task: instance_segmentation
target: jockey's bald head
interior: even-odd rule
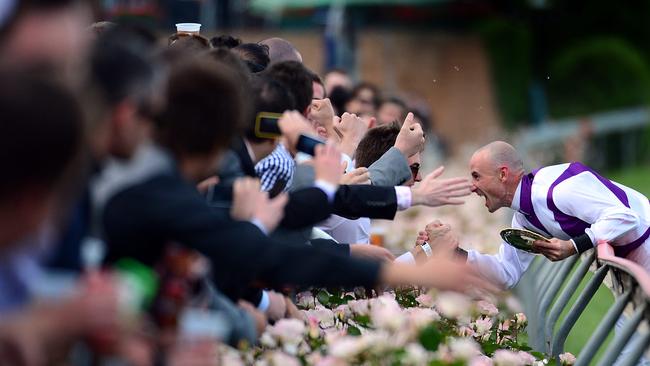
[[[503,141],[494,141],[478,149],[474,154],[474,156],[483,155],[481,156],[491,162],[494,168],[498,168],[502,166],[506,166],[514,173],[523,173],[524,167],[522,158],[514,147],[508,143]]]
[[[507,143],[502,141],[496,141],[482,147],[475,152],[470,160],[470,168],[472,179],[472,191],[485,198],[485,205],[491,213],[502,207],[506,207],[511,206],[514,194],[524,172],[522,159],[514,147]]]

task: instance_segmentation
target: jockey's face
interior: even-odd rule
[[[504,166],[496,166],[489,157],[486,151],[479,151],[474,154],[470,160],[470,170],[472,178],[472,191],[478,195],[485,198],[485,205],[489,212],[494,212],[500,208],[510,206],[511,202],[508,202],[507,185],[508,177],[510,173],[509,169]]]

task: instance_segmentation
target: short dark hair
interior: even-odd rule
[[[90,64],[90,72],[92,81],[107,104],[112,105],[120,102],[126,98],[133,98],[135,103],[143,103],[147,101],[153,92],[151,88],[154,80],[155,72],[153,57],[155,46],[151,39],[140,30],[124,26],[114,26],[101,34],[95,42],[91,51]]]
[[[51,192],[53,188],[61,179],[80,149],[83,133],[83,115],[76,96],[60,83],[32,73],[12,70],[1,70],[0,75],[0,114],[3,120],[0,124],[0,164],[4,173],[0,183],[0,201],[30,189],[36,189],[42,192]]]
[[[248,114],[246,107],[246,84],[236,78],[236,73],[229,65],[205,58],[195,58],[174,67],[170,74],[167,89],[166,107],[158,120],[157,138],[160,144],[168,148],[176,155],[208,155],[218,150],[227,148],[235,135],[241,132]]]
[[[330,92],[328,96],[335,111],[339,115],[345,112],[345,106],[351,99],[351,94],[349,90],[341,86],[335,86]]]
[[[327,98],[327,93],[325,89],[325,86],[322,79],[317,73],[313,72],[311,72],[312,83],[316,83],[322,86],[323,88],[325,98],[326,96]],[[313,99],[313,94],[312,97]]]
[[[225,64],[233,68],[237,72],[237,76],[243,83],[247,83],[251,80],[252,75],[249,70],[245,63],[235,54],[230,49],[224,48],[218,48],[207,51],[204,55],[209,58]]]
[[[312,80],[312,72],[305,67],[302,63],[295,61],[286,61],[273,64],[266,71],[267,75],[285,85],[295,97],[296,103],[295,108],[302,113],[311,105],[313,95]]]
[[[400,125],[396,122],[369,129],[366,134],[360,142],[355,153],[355,167],[368,167],[376,161],[393,146],[400,131]]]
[[[177,49],[187,53],[197,54],[204,51],[212,48],[209,40],[201,35],[191,34],[184,34],[182,35],[174,34],[169,37],[169,47],[173,49]]]
[[[242,44],[242,40],[234,37],[230,35],[218,35],[220,36],[215,36],[210,39],[210,43],[213,48],[222,48],[231,49],[241,44]]]
[[[245,134],[247,139],[251,141],[258,142],[264,141],[265,139],[257,137],[254,132],[257,114],[261,112],[282,113],[286,111],[295,109],[295,100],[292,93],[281,83],[267,76],[260,76],[253,79],[251,87],[251,92],[254,109],[251,117],[249,120],[248,127]]]
[[[251,73],[257,73],[265,70],[270,62],[268,46],[254,43],[244,43],[232,48],[232,52],[239,56],[239,57],[246,65]]]

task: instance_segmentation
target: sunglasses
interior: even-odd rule
[[[418,163],[413,163],[415,164],[411,164],[409,167],[412,173],[413,179],[417,179],[416,178],[418,175],[420,168],[420,164]]]

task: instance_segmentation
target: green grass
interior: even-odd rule
[[[585,309],[568,335],[565,345],[565,352],[570,352],[577,356],[585,345],[608,310],[612,306],[614,299],[612,293],[607,287],[601,285]],[[558,322],[555,331],[559,329],[566,315],[573,305],[576,300],[576,295],[581,293],[588,281],[593,277],[593,273],[588,272],[569,302],[567,306],[561,314]],[[614,335],[611,331],[603,346],[601,346],[592,363],[599,359]]]
[[[565,351],[570,352],[577,356],[595,330],[597,326],[613,303],[614,299],[610,290],[602,284],[569,334],[565,346]],[[607,177],[612,180],[634,189],[650,197],[650,167],[638,167],[630,169],[622,170],[609,173]],[[569,303],[560,317],[556,330],[557,331],[562,323],[564,318],[573,305],[576,299],[575,293]],[[604,347],[603,345],[593,360],[598,360],[613,337],[613,331],[611,331],[606,341]],[[586,284],[593,276],[592,272],[588,272],[576,292],[576,294],[581,292],[584,288]]]
[[[640,166],[635,168],[616,171],[610,173],[606,176],[612,180],[625,185],[638,191],[646,195],[646,197],[650,197],[650,166]]]

